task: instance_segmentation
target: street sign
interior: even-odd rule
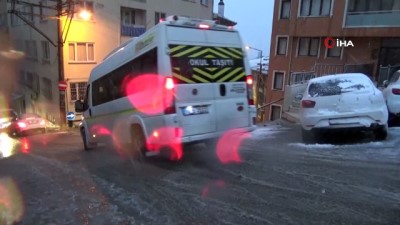
[[[58,86],[59,90],[61,91],[65,91],[67,89],[67,85],[66,81],[59,81]]]
[[[68,112],[66,116],[68,121],[72,121],[75,120],[75,113],[73,112]]]

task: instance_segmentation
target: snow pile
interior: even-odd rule
[[[291,143],[289,144],[288,145],[288,146],[295,147],[310,149],[331,149],[339,147],[332,144],[312,144],[296,143]]]

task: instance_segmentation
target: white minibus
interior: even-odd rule
[[[171,16],[140,36],[117,48],[92,70],[88,83],[86,96],[83,102],[77,100],[75,107],[77,112],[83,112],[83,118],[80,128],[85,150],[92,148],[99,142],[111,137],[115,145],[122,148],[128,146],[133,153],[142,153],[156,151],[165,146],[173,146],[196,142],[205,142],[216,139],[229,130],[238,129],[251,132],[255,127],[256,110],[254,105],[252,86],[253,82],[247,56],[239,33],[231,27],[217,24],[213,21]]]

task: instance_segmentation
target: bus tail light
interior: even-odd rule
[[[174,81],[172,77],[168,77],[165,79],[164,94],[163,98],[164,106],[164,113],[167,114],[174,114],[176,113],[175,104],[175,99],[174,94],[175,96],[174,90],[175,86]]]
[[[247,89],[247,93],[248,103],[250,105],[254,105],[253,90],[253,79],[252,75],[248,75],[246,78]]]

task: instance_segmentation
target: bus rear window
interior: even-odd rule
[[[210,83],[233,82],[244,82],[246,77],[242,50],[241,48],[219,47],[203,46],[181,45],[170,45],[170,54],[174,80],[177,84],[192,83]]]

